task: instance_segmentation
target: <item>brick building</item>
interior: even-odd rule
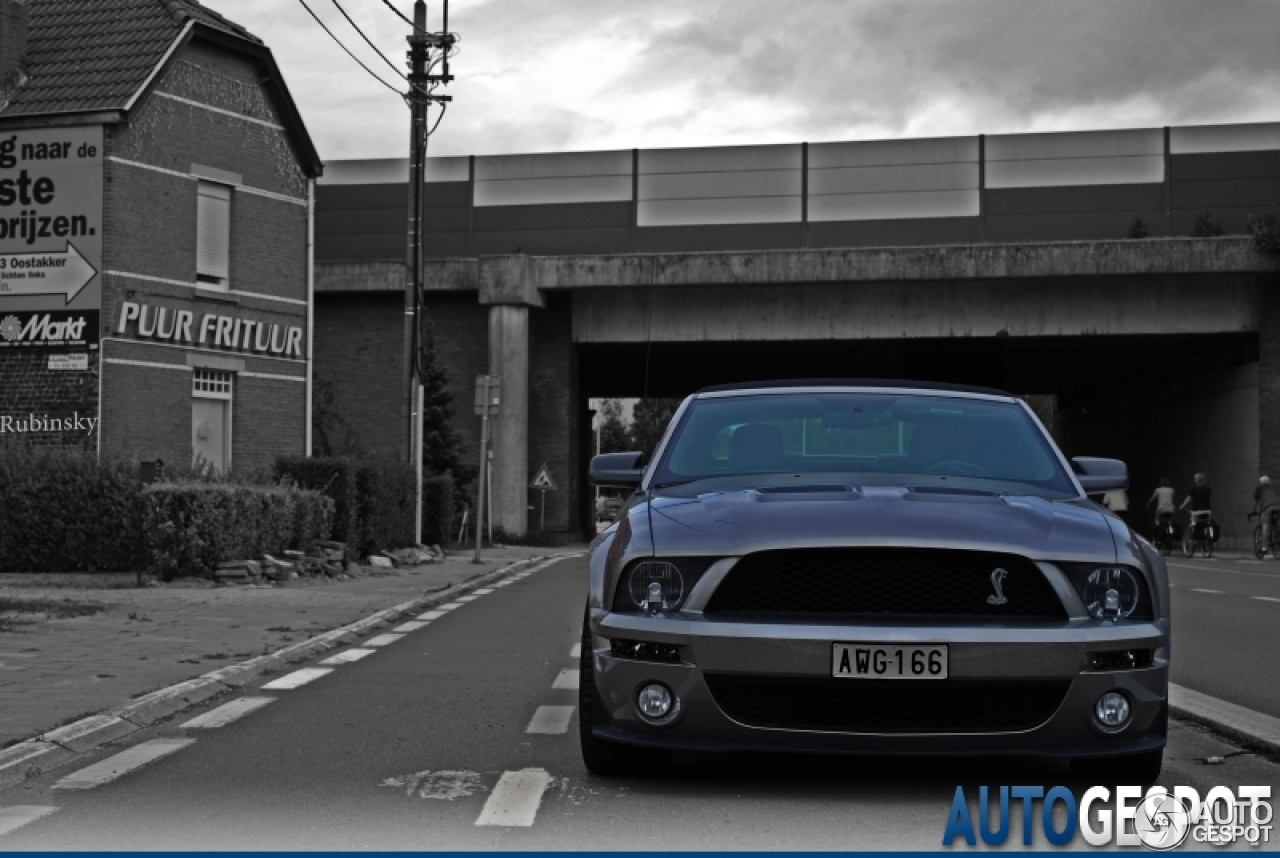
[[[39,444],[87,447],[115,457],[185,463],[195,457],[238,472],[270,463],[277,454],[300,454],[310,449],[311,237],[313,185],[321,163],[269,50],[256,36],[191,0],[0,0],[0,443],[20,439]]]

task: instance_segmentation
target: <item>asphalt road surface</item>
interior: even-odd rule
[[[1236,557],[1214,558],[1172,556],[1167,559],[1172,589],[1174,643],[1171,682],[1274,717],[1280,717],[1280,561]]]
[[[362,642],[348,651],[370,653],[348,663],[322,663],[352,657],[333,651],[87,756],[85,762],[0,792],[0,849],[570,849],[620,850],[751,849],[939,849],[956,784],[976,794],[977,784],[1072,784],[1065,768],[1051,764],[926,761],[778,756],[681,755],[670,773],[646,779],[603,779],[589,775],[580,762],[576,732],[576,658],[585,593],[586,562],[581,557],[561,561],[476,595],[452,609],[424,614],[423,626]],[[1279,767],[1195,727],[1174,723],[1162,783],[1195,786],[1203,796],[1212,785],[1277,784]],[[1015,813],[1009,847],[1019,846],[1020,816]],[[1221,765],[1205,765],[1209,756],[1226,758]]]

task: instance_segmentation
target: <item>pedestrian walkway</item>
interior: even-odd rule
[[[451,553],[442,564],[382,570],[365,568],[366,575],[343,581],[299,579],[277,587],[217,586],[199,580],[139,589],[80,589],[13,586],[0,576],[0,598],[69,600],[103,606],[101,613],[64,619],[42,619],[0,627],[0,748],[14,744],[90,714],[116,708],[141,695],[280,648],[428,593],[444,591],[518,560],[578,549],[511,547],[485,550],[483,565],[471,564],[471,551]]]

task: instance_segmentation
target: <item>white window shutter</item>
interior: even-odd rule
[[[199,279],[216,278],[219,283],[226,284],[229,277],[230,220],[231,188],[227,186],[201,181],[198,190],[197,231],[197,275],[204,275]]]

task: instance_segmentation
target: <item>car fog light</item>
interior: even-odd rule
[[[654,682],[642,686],[637,695],[636,702],[638,712],[643,720],[651,724],[660,725],[670,723],[679,713],[680,706],[679,700],[664,684]]]
[[[1101,727],[1109,731],[1120,730],[1128,721],[1131,714],[1131,706],[1126,696],[1118,692],[1112,691],[1101,696],[1096,703],[1094,712],[1096,720]]]
[[[1137,581],[1129,570],[1117,567],[1095,569],[1089,575],[1083,589],[1083,599],[1090,614],[1096,619],[1106,619],[1113,620],[1127,618],[1138,605],[1140,591]]]

